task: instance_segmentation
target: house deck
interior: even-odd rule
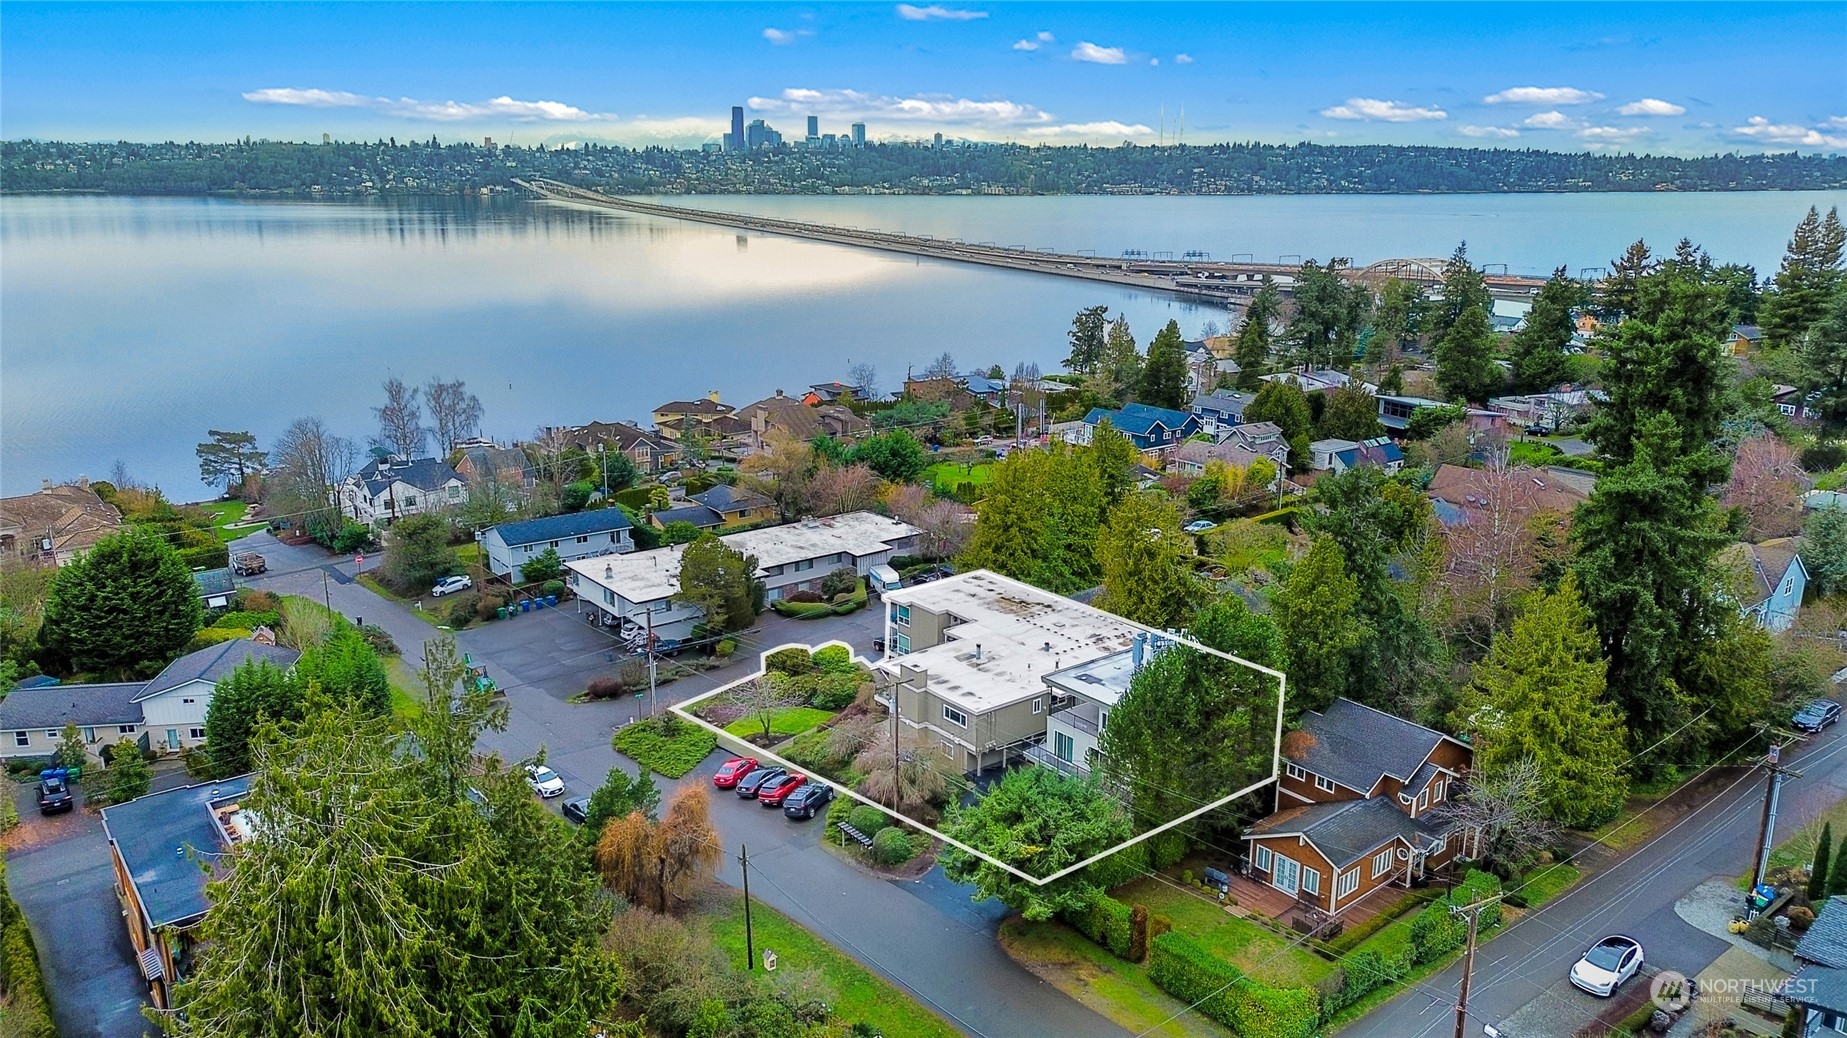
[[[1233,874],[1230,878],[1230,897],[1235,900],[1239,908],[1289,926],[1298,914],[1313,914],[1317,911],[1312,905],[1299,903],[1295,897],[1256,879]],[[1408,892],[1402,887],[1389,885],[1375,888],[1357,901],[1343,907],[1335,918],[1345,927],[1353,927],[1369,921],[1391,907]]]

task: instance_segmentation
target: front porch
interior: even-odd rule
[[[1256,878],[1229,874],[1229,898],[1236,903],[1232,910],[1233,915],[1259,915],[1299,931],[1324,929],[1328,915],[1310,901],[1302,900]],[[1343,928],[1357,926],[1367,922],[1394,906],[1408,891],[1401,886],[1382,885],[1342,907],[1334,918]]]

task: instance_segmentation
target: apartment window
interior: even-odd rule
[[[580,544],[586,544],[590,541],[588,535],[576,537],[575,543]]]
[[[1031,700],[1031,713],[1039,715],[1042,711],[1042,701],[1040,697],[1036,697]]]
[[[129,724],[118,726],[118,734],[127,735],[135,734],[137,725]]]
[[[15,742],[16,746],[23,747],[29,746],[31,742],[29,732],[25,731],[19,731],[15,733]]]
[[[1317,790],[1324,792],[1334,792],[1335,786],[1332,780],[1319,775],[1316,775],[1314,784]]]
[[[194,704],[197,700],[194,698],[183,698],[181,703],[187,705]]]
[[[1296,780],[1306,780],[1308,774],[1304,769],[1293,763],[1287,763],[1285,767],[1287,777]]]
[[[530,544],[521,546],[521,551],[526,554],[531,554],[534,550],[534,546]]]
[[[201,727],[193,727],[189,729],[189,738],[193,740],[203,740],[206,736],[205,729]]]
[[[1319,874],[1317,870],[1304,866],[1301,871],[1300,885],[1302,890],[1310,894],[1319,894]]]
[[[811,570],[815,567],[815,560],[809,559],[796,562],[794,568],[796,572]]]
[[[45,733],[47,740],[55,741],[59,739],[60,734],[57,729],[47,729]]]
[[[892,622],[897,625],[902,626],[909,626],[910,622],[910,607],[906,604],[897,604],[893,606],[892,615]]]
[[[553,549],[560,547],[560,542],[556,540],[548,542],[548,546]]]
[[[1348,872],[1339,874],[1336,893],[1336,897],[1344,897],[1354,892],[1360,884],[1360,870],[1356,868]]]
[[[945,720],[964,729],[968,728],[968,716],[962,711],[944,704],[943,711],[943,716]]]
[[[904,634],[896,634],[893,639],[893,651],[899,654],[909,653],[911,650],[911,642],[908,636]]]
[[[1075,748],[1073,739],[1069,734],[1062,732],[1053,732],[1053,756],[1059,760],[1069,762],[1073,760]]]
[[[1272,853],[1266,845],[1258,845],[1255,850],[1254,861],[1254,867],[1260,871],[1269,872],[1272,866]]]
[[[1393,865],[1394,854],[1392,848],[1388,847],[1373,856],[1371,860],[1371,878],[1375,879],[1390,871]]]

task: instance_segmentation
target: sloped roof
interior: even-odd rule
[[[1414,846],[1427,847],[1444,832],[1441,827],[1410,817],[1383,797],[1307,805],[1289,809],[1268,817],[1250,827],[1245,838],[1284,835],[1300,835],[1307,838],[1338,871],[1370,857],[1386,844],[1401,839]]]
[[[682,415],[709,416],[728,415],[734,413],[735,409],[729,405],[706,398],[701,398],[696,400],[686,401],[673,401],[657,406],[652,413],[678,416]]]
[[[299,660],[301,653],[291,648],[263,644],[247,639],[238,639],[211,646],[183,656],[169,664],[133,698],[138,702],[195,680],[215,683],[230,675],[238,666],[248,660],[266,661],[282,669],[290,668]]]
[[[1235,467],[1246,468],[1261,456],[1230,440],[1214,443],[1197,440],[1187,440],[1172,455],[1178,460],[1197,464],[1202,466],[1212,461],[1219,461]]]
[[[605,508],[512,523],[504,523],[493,527],[499,534],[503,542],[511,546],[605,533],[632,528],[633,524],[619,508]]]
[[[408,460],[393,460],[387,463],[374,459],[359,470],[356,477],[373,496],[385,491],[393,482],[403,482],[424,491],[436,491],[451,481],[461,481],[462,477],[447,463],[434,458],[420,458]],[[380,471],[381,464],[387,465],[385,471]]]
[[[1337,455],[1345,467],[1352,468],[1364,464],[1387,465],[1403,461],[1404,457],[1403,451],[1396,443],[1385,437],[1381,437],[1371,440],[1363,441],[1349,448],[1339,451]]]
[[[228,566],[214,569],[198,570],[192,574],[202,596],[207,597],[235,593],[236,587],[232,570]]]
[[[1445,737],[1442,733],[1342,697],[1334,701],[1325,712],[1305,712],[1296,732],[1284,742],[1284,755],[1306,769],[1356,791],[1369,792],[1383,775],[1409,782]]]
[[[140,724],[144,716],[136,700],[146,683],[127,683],[24,686],[17,688],[0,703],[0,730],[60,729],[66,724],[89,726]]]
[[[1084,419],[1085,423],[1094,425],[1106,419],[1119,431],[1134,435],[1145,435],[1158,423],[1171,430],[1178,430],[1194,419],[1190,413],[1176,410],[1135,403],[1130,403],[1115,411],[1103,408],[1093,408]]]
[[[532,466],[524,452],[516,448],[493,446],[476,446],[463,449],[459,465],[465,464],[476,478],[493,478],[504,472],[518,472],[524,477],[532,474]]]
[[[699,494],[690,495],[690,499],[718,511],[727,511],[754,508],[765,508],[774,505],[771,500],[758,494],[720,483]]]
[[[1795,954],[1801,960],[1839,969],[1847,969],[1847,897],[1832,896],[1821,906],[1809,928],[1796,945]]]
[[[1745,338],[1750,341],[1759,341],[1764,337],[1760,326],[1747,324],[1733,325],[1732,332],[1733,336]]]
[[[702,529],[716,527],[722,525],[724,520],[722,515],[702,504],[692,504],[681,507],[653,512],[651,521],[662,527],[674,522],[688,522]]]
[[[234,801],[248,793],[252,777],[245,775],[217,782],[189,786],[151,794],[103,809],[102,816],[106,835],[119,852],[149,924],[155,927],[184,923],[203,914],[210,905],[204,890],[210,874],[200,866],[201,861],[209,864],[227,852],[227,841],[212,807]]]
[[[1558,472],[1548,469],[1520,466],[1509,469],[1509,474],[1528,481],[1528,486],[1520,488],[1520,495],[1534,512],[1570,512],[1590,495],[1578,475],[1594,483],[1594,477],[1565,470]],[[1449,504],[1465,516],[1472,510],[1479,510],[1490,497],[1486,482],[1488,474],[1484,471],[1444,463],[1438,467],[1427,489],[1427,496]]]
[[[1744,573],[1748,580],[1750,589],[1742,604],[1748,607],[1757,605],[1770,597],[1774,593],[1793,563],[1797,560],[1804,542],[1800,536],[1773,539],[1758,543],[1738,543],[1729,546],[1720,553],[1721,559],[1729,566]]]
[[[1224,414],[1240,414],[1255,400],[1254,395],[1240,392],[1221,391],[1210,393],[1202,393],[1195,395],[1190,405],[1192,412],[1196,414],[1208,411]]]
[[[11,533],[17,537],[16,552],[29,557],[41,554],[36,540],[49,534],[58,553],[88,549],[102,538],[120,531],[122,524],[121,514],[86,486],[61,485],[48,487],[31,494],[0,499],[0,532]]]
[[[670,451],[674,449],[671,444],[636,426],[620,422],[607,423],[594,421],[583,426],[569,427],[557,431],[573,444],[587,449],[599,443],[609,443],[619,450],[626,451],[644,445],[655,450]]]

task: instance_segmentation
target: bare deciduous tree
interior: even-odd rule
[[[864,775],[858,791],[870,799],[888,805],[894,814],[917,815],[928,811],[932,802],[941,799],[947,790],[947,780],[931,759],[933,751],[928,737],[902,729],[894,744],[891,721],[887,720],[854,760],[854,768]]]
[[[766,435],[763,449],[743,459],[739,467],[743,475],[741,485],[774,501],[784,519],[793,519],[802,515],[810,506],[809,485],[817,469],[815,453],[811,445],[778,428],[772,430]]]
[[[754,727],[760,727],[763,738],[767,741],[772,737],[772,723],[776,714],[800,703],[801,699],[789,693],[770,676],[765,675],[746,682],[733,689],[728,695],[729,701],[742,710],[741,717],[750,719]]]
[[[607,822],[596,846],[595,859],[606,884],[621,893],[633,904],[649,906],[663,914],[685,905],[698,888],[714,876],[722,853],[718,835],[709,818],[709,796],[702,786],[681,787],[669,802],[662,820],[656,824],[639,811]]]
[[[1463,795],[1444,807],[1441,816],[1458,822],[1460,838],[1470,857],[1487,862],[1503,875],[1517,874],[1556,838],[1559,828],[1546,818],[1542,779],[1537,764],[1528,757],[1494,772],[1476,772]]]
[[[915,525],[924,508],[935,499],[927,488],[917,484],[899,484],[889,488],[886,493],[885,502],[892,515],[902,521]]]
[[[922,377],[928,379],[954,379],[960,374],[955,360],[949,352],[945,351],[923,369]]]
[[[478,398],[466,390],[465,383],[459,379],[447,383],[434,376],[423,389],[424,401],[429,410],[438,450],[445,453],[453,449],[458,441],[478,433],[484,410]]]
[[[1722,499],[1724,505],[1741,509],[1745,518],[1745,536],[1752,542],[1791,535],[1801,528],[1803,518],[1801,498],[1808,477],[1799,465],[1796,453],[1787,443],[1773,436],[1752,437],[1739,445]]]
[[[1537,490],[1532,470],[1510,466],[1504,453],[1493,453],[1484,469],[1469,470],[1462,520],[1445,528],[1446,565],[1440,587],[1447,595],[1452,629],[1473,632],[1484,652],[1494,632],[1511,619],[1512,604],[1518,593],[1532,587],[1536,566],[1534,522]]]
[[[808,494],[814,515],[837,515],[866,509],[876,502],[880,480],[868,465],[862,464],[821,468],[816,472],[810,484]]]
[[[355,468],[358,455],[356,445],[347,438],[331,434],[319,417],[302,417],[292,422],[272,445],[271,467],[266,486],[266,504],[271,515],[296,519],[300,524],[330,518],[335,508],[332,496],[335,486]]]
[[[860,362],[848,366],[846,382],[857,392],[861,399],[872,400],[879,396],[878,377],[876,368],[868,362]]]
[[[418,389],[407,385],[394,374],[382,384],[386,397],[386,405],[373,409],[379,423],[378,445],[403,458],[413,458],[421,454],[428,439],[428,431],[422,424],[422,414]]]
[[[966,546],[975,526],[969,519],[971,512],[963,506],[952,501],[938,500],[930,503],[922,509],[913,523],[920,531],[918,542],[919,553],[930,559],[947,559],[959,554]]]

